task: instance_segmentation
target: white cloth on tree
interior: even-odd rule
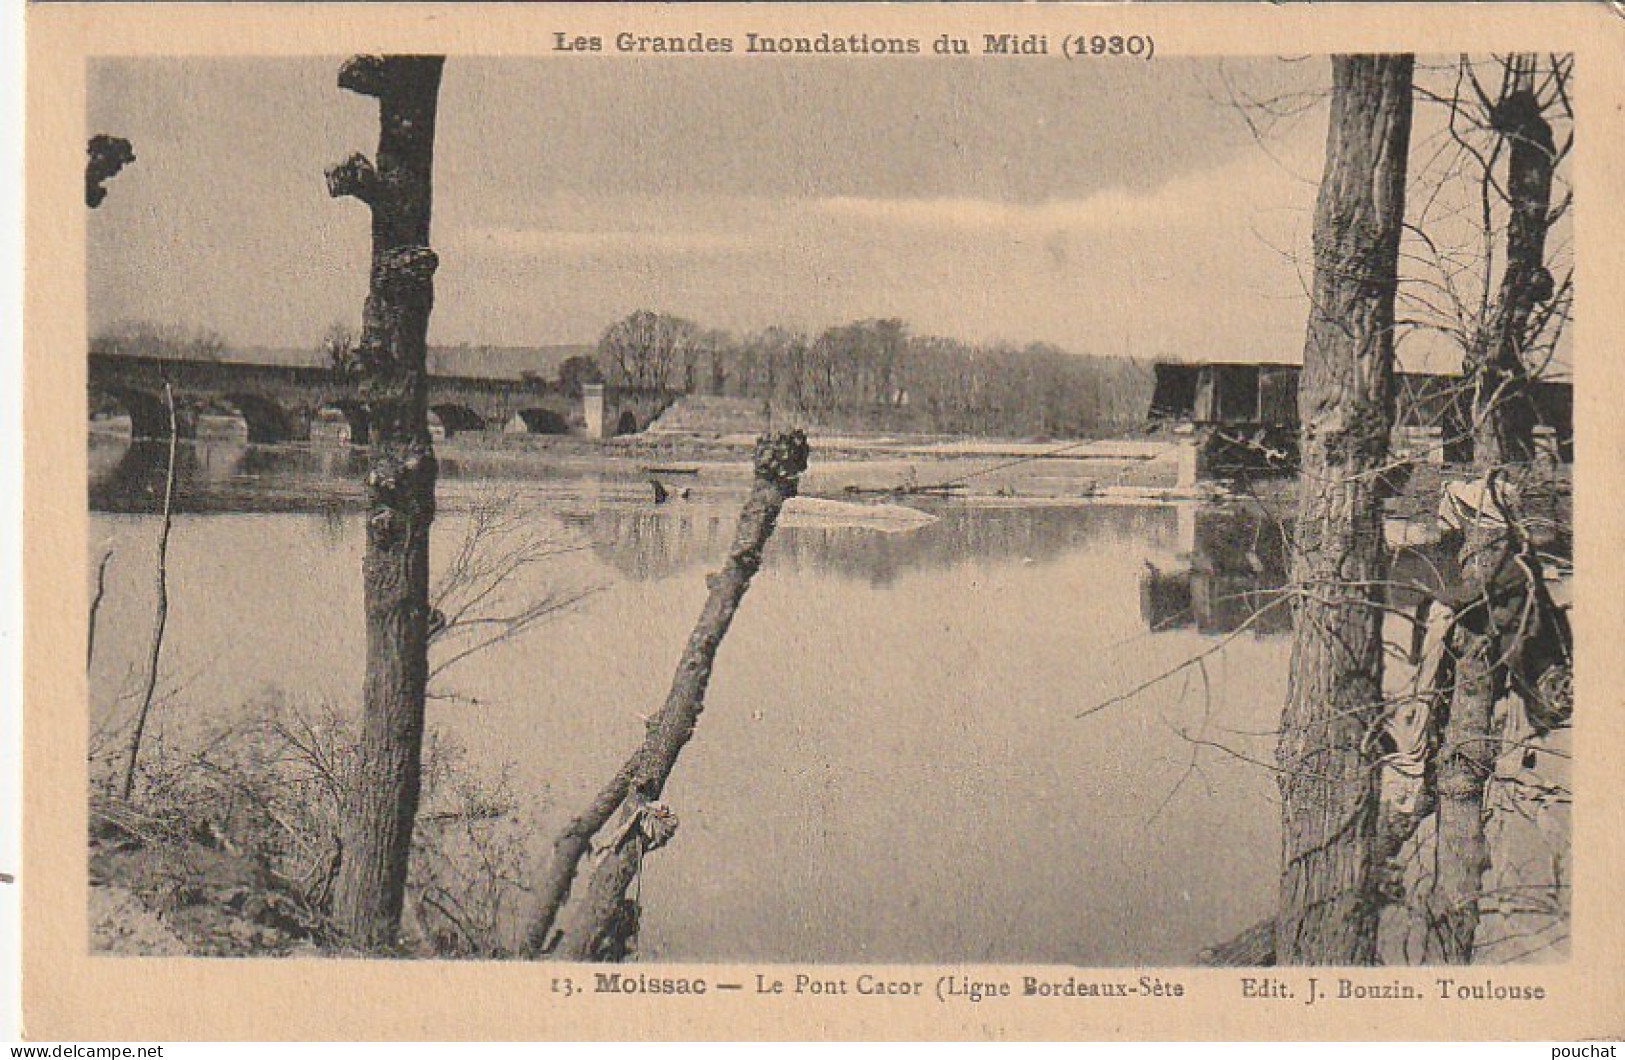
[[[1446,484],[1442,492],[1438,512],[1439,521],[1443,527],[1464,533],[1474,524],[1487,529],[1500,529],[1507,526],[1507,522],[1494,502],[1486,477],[1464,481],[1453,481]],[[1515,500],[1511,487],[1497,486],[1503,503]]]
[[[1455,614],[1451,608],[1436,602],[1428,611],[1421,648],[1413,674],[1384,722],[1383,731],[1392,749],[1380,759],[1383,801],[1400,812],[1413,812],[1422,793],[1423,775],[1429,751],[1428,740],[1434,711],[1437,707],[1437,675],[1445,660],[1446,640]]]

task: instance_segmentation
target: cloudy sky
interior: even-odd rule
[[[1183,59],[1111,66],[1047,61],[558,58],[449,60],[441,92],[433,242],[442,259],[430,341],[511,344],[593,342],[609,322],[642,306],[741,331],[778,323],[813,330],[860,317],[901,316],[917,331],[974,340],[1049,341],[1079,352],[1272,360],[1298,357],[1307,302],[1301,294],[1313,196],[1323,151],[1324,111],[1313,111],[1258,146],[1224,95],[1218,63]],[[130,138],[139,160],[110,183],[107,201],[89,216],[90,326],[141,319],[213,328],[238,345],[314,346],[329,323],[359,319],[369,235],[364,206],[326,198],[323,166],[376,144],[376,103],[336,88],[337,58],[97,60],[90,73],[89,130]],[[1262,92],[1317,88],[1330,78],[1325,61],[1226,60],[1222,74]]]

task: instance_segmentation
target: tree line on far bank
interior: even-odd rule
[[[675,315],[641,309],[607,327],[592,358],[577,356],[561,364],[560,377],[567,387],[594,381],[760,401],[826,427],[1028,436],[1079,436],[1119,431],[1144,420],[1152,390],[1150,362],[1124,358],[1074,354],[1044,342],[973,344],[956,339],[912,334],[902,319],[866,319],[828,328],[815,336],[777,325],[739,337]]]

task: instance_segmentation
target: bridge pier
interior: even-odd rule
[[[331,418],[324,414],[331,413],[342,417],[344,429],[344,441],[353,446],[364,446],[370,443],[370,417],[368,408],[359,401],[342,401],[325,404],[312,417],[311,435],[314,439],[315,423],[333,424],[335,429],[333,433],[337,433],[336,427]],[[330,433],[324,429],[323,434]]]
[[[177,402],[175,420],[178,437],[184,440],[194,440],[197,436],[199,413],[196,407]],[[145,437],[167,440],[169,434],[167,409],[156,432]]]
[[[609,435],[606,412],[606,405],[604,387],[603,383],[585,383],[582,387],[582,406],[584,422],[584,432],[586,436],[595,440],[602,440]]]

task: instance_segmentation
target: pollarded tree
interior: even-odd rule
[[[1315,272],[1300,388],[1301,470],[1293,568],[1295,632],[1288,694],[1277,755],[1283,807],[1283,856],[1275,957],[1282,964],[1371,964],[1376,960],[1379,902],[1373,733],[1383,714],[1382,586],[1388,570],[1381,523],[1384,479],[1394,415],[1394,310],[1411,120],[1411,55],[1356,55],[1333,57],[1333,86],[1325,166],[1314,215]]]
[[[371,426],[363,574],[367,636],[363,730],[341,830],[342,858],[332,910],[337,927],[355,944],[373,949],[390,945],[398,932],[419,795],[431,608],[429,600],[429,533],[435,510],[436,463],[428,426],[426,340],[437,258],[429,246],[435,125],[443,56],[356,56],[342,64],[338,86],[379,100],[380,134],[375,165],[359,153],[326,173],[330,195],[356,197],[371,209],[373,240],[370,284],[356,356]]]
[[[1491,868],[1484,797],[1504,741],[1493,720],[1497,700],[1510,691],[1521,697],[1536,732],[1567,718],[1571,644],[1566,619],[1550,601],[1538,552],[1556,535],[1556,490],[1537,459],[1534,384],[1548,369],[1571,306],[1571,275],[1557,277],[1547,238],[1572,199],[1553,193],[1573,139],[1569,87],[1573,57],[1523,54],[1494,58],[1489,65],[1501,75],[1499,89],[1486,90],[1478,64],[1464,56],[1454,71],[1453,88],[1425,97],[1447,108],[1451,152],[1442,158],[1475,191],[1479,206],[1461,237],[1451,242],[1423,215],[1413,227],[1432,275],[1409,296],[1419,320],[1455,338],[1462,352],[1462,391],[1469,409],[1475,468],[1482,478],[1481,514],[1467,521],[1461,555],[1463,586],[1451,621],[1449,681],[1439,694],[1434,768],[1436,795],[1421,804],[1437,813],[1436,873],[1425,899],[1429,961],[1467,964],[1474,958],[1485,874]]]
[[[1486,517],[1468,517],[1462,555],[1462,583],[1433,604],[1431,630],[1443,630],[1441,655],[1429,658],[1424,691],[1389,704],[1412,712],[1419,697],[1430,704],[1419,746],[1404,751],[1416,769],[1381,810],[1380,842],[1395,884],[1403,881],[1404,862],[1437,839],[1413,885],[1412,913],[1427,935],[1422,955],[1428,962],[1472,961],[1490,851],[1486,838],[1487,786],[1507,742],[1502,697],[1516,692],[1535,736],[1566,720],[1570,710],[1571,644],[1566,618],[1547,591],[1540,552],[1563,535],[1552,466],[1537,451],[1537,386],[1563,369],[1557,352],[1572,308],[1572,250],[1560,225],[1573,200],[1563,167],[1573,145],[1572,55],[1520,54],[1461,57],[1417,68],[1412,87],[1419,117],[1407,198],[1410,204],[1402,245],[1396,329],[1445,339],[1461,359],[1460,377],[1434,409],[1444,451],[1471,441],[1480,483],[1494,483],[1479,495]],[[1226,79],[1231,100],[1260,139],[1323,100],[1319,88],[1258,98]],[[1420,830],[1434,816],[1437,832]]]

